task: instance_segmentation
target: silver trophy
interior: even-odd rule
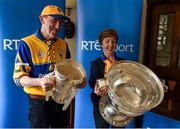
[[[99,107],[101,114],[106,121],[112,125],[119,127],[121,127],[127,125],[133,118],[133,117],[141,115],[145,112],[148,111],[157,106],[162,102],[164,95],[164,85],[160,80],[150,69],[139,63],[132,61],[124,60],[116,63],[110,68],[107,74],[107,78],[98,80],[96,86],[101,87],[105,86],[109,86],[108,94],[106,96],[102,96],[99,103]]]
[[[70,103],[75,96],[79,89],[80,84],[86,79],[86,74],[84,69],[82,65],[76,61],[71,59],[64,59],[56,63],[54,72],[54,75],[50,75],[49,77],[55,78],[56,86],[51,90],[46,93],[46,100],[48,100],[51,95],[52,97],[57,103],[64,104],[63,109],[61,110],[66,110],[68,107]]]

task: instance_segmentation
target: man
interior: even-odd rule
[[[28,117],[30,124],[31,128],[46,128],[50,127],[55,128],[60,127],[58,128],[68,127],[68,111],[62,111],[63,104],[58,104],[51,99],[49,101],[45,101],[45,92],[50,91],[54,85],[55,87],[55,82],[52,78],[48,78],[47,74],[53,72],[55,63],[60,60],[70,58],[70,53],[67,45],[64,40],[57,37],[57,35],[64,20],[68,20],[69,18],[65,16],[63,12],[59,7],[52,5],[47,5],[42,11],[39,17],[41,24],[41,28],[31,35],[22,39],[19,43],[17,54],[15,61],[15,66],[14,73],[13,77],[16,84],[23,87],[24,91],[28,94],[29,98],[29,112]],[[83,82],[82,87],[86,86]]]

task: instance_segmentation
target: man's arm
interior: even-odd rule
[[[53,89],[52,88],[55,84],[55,83],[54,79],[50,78],[47,76],[40,78],[34,78],[27,76],[23,76],[20,78],[20,82],[21,86],[25,87],[40,86],[46,91],[51,90],[49,89]]]

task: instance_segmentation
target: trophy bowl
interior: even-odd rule
[[[55,74],[56,85],[53,90],[52,97],[57,103],[64,104],[64,106],[63,110],[66,110],[68,106],[72,100],[75,96],[78,91],[79,87],[79,86],[86,78],[86,73],[82,65],[76,61],[72,59],[63,59],[56,63],[55,68],[54,70]]]
[[[143,65],[139,63],[132,61],[124,60],[116,63],[110,68],[107,74],[107,81],[109,85],[109,89],[108,94],[109,95],[101,97],[99,105],[100,111],[104,119],[111,124],[118,127],[127,125],[132,119],[133,117],[141,115],[146,111],[148,111],[157,106],[162,102],[164,95],[164,91],[162,82],[160,80],[150,69]]]

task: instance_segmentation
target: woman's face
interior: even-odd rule
[[[113,56],[115,52],[117,42],[116,41],[116,37],[107,37],[103,39],[102,42],[102,46],[103,52],[105,56]]]

